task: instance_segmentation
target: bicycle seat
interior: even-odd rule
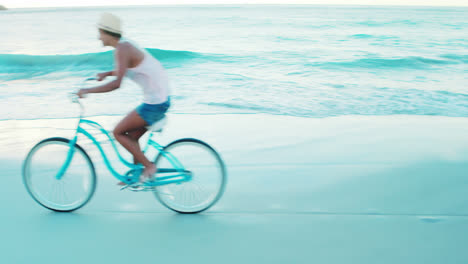
[[[152,125],[147,127],[148,130],[154,132],[162,132],[164,126],[166,125],[167,121],[167,117],[165,114],[164,117],[158,121],[156,122]]]

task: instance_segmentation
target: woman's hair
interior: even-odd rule
[[[112,32],[102,29],[101,29],[104,33],[116,38],[120,38],[119,39],[123,36],[121,34]]]

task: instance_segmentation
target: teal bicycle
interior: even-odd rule
[[[154,162],[158,170],[153,179],[149,181],[139,182],[139,177],[143,170],[142,165],[132,163],[123,158],[110,134],[98,123],[87,119],[83,119],[84,107],[75,95],[71,101],[80,105],[81,112],[76,131],[72,139],[54,137],[45,139],[36,144],[29,152],[23,164],[23,181],[26,188],[33,199],[41,205],[54,211],[69,212],[80,208],[90,201],[96,189],[97,179],[94,165],[87,153],[77,142],[80,134],[88,138],[97,147],[103,158],[105,165],[116,179],[126,184],[122,189],[138,192],[145,191],[152,192],[157,199],[166,207],[180,213],[196,213],[204,211],[214,205],[221,197],[224,192],[227,180],[226,169],[223,161],[219,154],[207,143],[193,138],[185,138],[174,141],[166,146],[162,146],[153,139],[154,135],[162,131],[163,127],[167,120],[166,116],[151,127],[149,138],[143,150],[146,156],[151,148],[156,150],[156,156]],[[114,169],[103,148],[100,141],[91,133],[89,128],[96,130],[106,138],[105,142],[110,142],[121,163],[128,168],[125,173],[121,174]],[[84,82],[96,79],[89,78]]]

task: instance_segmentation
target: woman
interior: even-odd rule
[[[147,159],[141,150],[138,141],[141,136],[147,131],[147,126],[150,126],[164,117],[164,114],[170,106],[169,93],[168,78],[166,73],[160,62],[153,57],[145,49],[140,49],[131,43],[122,39],[121,23],[119,18],[112,14],[108,13],[103,13],[98,24],[99,34],[99,38],[102,42],[104,46],[110,46],[115,48],[116,70],[97,74],[98,81],[102,81],[108,76],[116,76],[116,79],[104,85],[79,90],[77,95],[81,98],[90,93],[103,93],[112,91],[120,87],[123,77],[127,76],[140,85],[143,89],[144,96],[143,103],[118,123],[113,132],[117,141],[123,146],[133,155],[135,163],[139,163],[145,166],[139,181],[143,181],[150,178],[156,173],[157,169],[155,165]]]

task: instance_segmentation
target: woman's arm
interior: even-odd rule
[[[91,88],[86,89],[82,89],[76,94],[82,99],[85,94],[92,93],[103,93],[112,91],[120,87],[122,81],[128,68],[130,59],[129,52],[129,47],[125,44],[119,44],[116,48],[115,59],[116,57],[116,70],[112,72],[114,72],[118,78],[106,84],[99,86]]]

